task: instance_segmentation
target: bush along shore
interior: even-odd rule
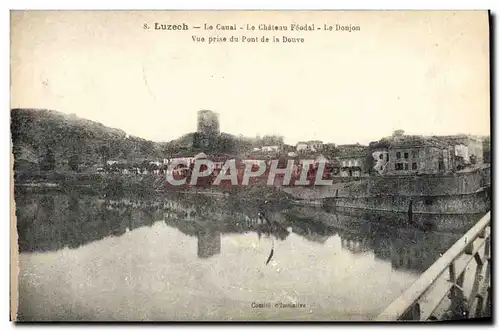
[[[188,185],[180,186],[176,186],[166,185],[165,178],[152,175],[132,176],[126,176],[118,174],[92,174],[62,173],[54,172],[42,173],[39,172],[31,174],[16,174],[14,178],[16,189],[21,189],[33,191],[45,191],[50,190],[65,191],[82,190],[91,193],[102,194],[108,197],[139,196],[146,196],[176,192],[185,195],[191,194],[247,200],[292,201],[293,199],[291,195],[274,186],[233,186],[229,185],[215,186],[192,186]]]

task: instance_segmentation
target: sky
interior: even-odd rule
[[[129,134],[156,141],[169,141],[196,129],[197,110],[208,109],[219,112],[221,131],[248,136],[279,134],[290,144],[303,140],[319,140],[341,144],[360,142],[364,144],[392,134],[393,130],[402,129],[409,134],[447,134],[464,133],[486,135],[490,134],[488,17],[486,11],[440,12],[359,11],[355,12],[201,12],[142,12],[14,11],[11,15],[11,108],[40,108],[58,110],[124,130]],[[314,23],[318,27],[328,24],[358,25],[360,32],[299,31],[212,31],[196,30],[191,27],[205,23],[244,26],[259,23],[281,25]],[[279,37],[304,37],[305,43],[194,43],[191,38],[195,36]],[[186,23],[191,28],[186,31],[161,31],[143,29],[144,22],[152,26],[156,23]]]

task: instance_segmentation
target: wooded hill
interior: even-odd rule
[[[108,159],[130,164],[137,164],[147,161],[158,161],[178,155],[193,155],[201,151],[208,153],[223,153],[237,155],[248,153],[252,148],[260,144],[274,142],[271,137],[264,137],[260,141],[224,133],[212,138],[209,146],[200,147],[198,134],[195,132],[186,134],[175,140],[168,142],[156,142],[128,135],[123,130],[107,127],[100,123],[80,118],[73,114],[67,114],[52,110],[30,109],[12,109],[11,114],[11,132],[16,171],[44,170],[49,171],[84,171],[104,165]]]

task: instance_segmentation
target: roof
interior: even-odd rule
[[[203,159],[207,158],[207,155],[204,153],[202,152],[197,154],[193,157],[196,159]]]
[[[340,162],[337,158],[332,158],[334,159],[330,159],[329,164],[335,166],[340,166],[341,163]]]
[[[299,156],[299,154],[301,158],[314,159],[315,159],[321,156],[327,158],[331,155],[327,155],[323,153],[315,151],[311,151],[310,150],[306,151],[299,151],[299,152],[294,154],[295,156],[293,157]]]
[[[384,139],[384,138],[378,141],[373,141],[369,143],[370,148],[373,150],[384,149],[388,149],[390,146],[390,142],[388,139]]]
[[[427,147],[425,146],[440,148],[445,148],[449,146],[449,144],[433,137],[413,136],[404,136],[403,138],[391,140],[389,148],[398,148],[421,147]]]
[[[329,162],[328,158],[327,158],[323,155],[320,154],[316,159],[315,161],[318,162]]]
[[[209,114],[220,115],[216,112],[211,110],[205,109],[201,109],[203,110],[199,110],[198,113],[199,114]]]
[[[368,147],[363,145],[357,144],[351,144],[349,145],[341,145],[337,146],[337,151],[336,155],[340,158],[350,158],[365,157],[369,152],[369,151]]]
[[[477,142],[482,142],[483,140],[482,138],[463,134],[460,134],[456,135],[436,136],[431,137],[435,139],[444,142],[448,144],[466,144],[468,140],[473,140]]]
[[[225,162],[228,160],[236,160],[236,162],[240,162],[240,158],[235,156],[233,156],[226,154],[219,154],[215,155],[212,155],[207,158],[213,162]]]

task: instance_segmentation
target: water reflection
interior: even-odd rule
[[[426,231],[402,225],[401,215],[378,215],[367,213],[342,214],[322,209],[270,204],[260,201],[237,201],[233,199],[175,194],[146,199],[135,197],[116,199],[85,195],[77,191],[61,194],[36,194],[16,190],[16,212],[21,256],[20,311],[23,319],[82,319],[81,311],[97,305],[109,308],[103,313],[93,309],[85,318],[123,319],[122,311],[127,319],[143,318],[152,320],[193,318],[220,319],[224,316],[239,316],[243,318],[283,318],[284,311],[256,311],[247,309],[251,302],[257,300],[303,300],[316,305],[312,312],[288,312],[288,318],[313,319],[363,319],[375,315],[408,286],[462,235],[462,231]],[[479,219],[472,214],[469,218],[429,215],[429,221],[462,224]],[[51,305],[68,305],[55,316],[54,308],[34,304],[43,299],[53,294]],[[268,266],[265,262],[273,246],[275,254]],[[151,301],[150,306],[143,303],[144,297]],[[192,309],[179,308],[179,302]],[[138,308],[143,315],[135,315]],[[165,307],[154,313],[158,306]]]
[[[149,226],[160,220],[186,234],[197,238],[197,257],[208,258],[221,253],[221,236],[225,234],[255,232],[259,236],[273,237],[278,240],[286,240],[291,231],[313,243],[324,244],[330,237],[338,235],[341,239],[341,248],[355,254],[373,252],[377,258],[390,261],[394,269],[406,269],[421,273],[462,235],[462,231],[449,232],[425,231],[409,227],[396,227],[390,222],[382,220],[382,216],[364,213],[363,215],[341,215],[316,208],[273,206],[261,202],[255,203],[236,204],[229,199],[219,199],[202,196],[170,195],[147,200],[135,198],[126,198],[118,200],[105,199],[100,197],[81,195],[76,192],[65,194],[34,194],[19,192],[16,196],[16,210],[20,252],[47,251],[59,250],[65,247],[74,248],[111,236],[121,236],[127,232],[140,227]],[[454,216],[463,219],[459,222],[472,224],[480,215]],[[384,216],[398,219],[398,215]],[[435,216],[430,217],[451,217],[445,215]]]
[[[208,258],[221,252],[221,232],[217,230],[209,229],[198,230],[200,231],[197,234],[197,243],[198,251],[197,256],[200,258]]]
[[[422,223],[434,224],[446,228],[442,230],[427,230],[407,224],[406,214],[384,213],[378,213],[363,211],[351,211],[350,215],[335,213],[317,208],[311,208],[297,207],[283,213],[299,220],[303,217],[317,225],[321,224],[323,234],[327,232],[330,236],[336,234],[340,236],[342,248],[354,254],[363,254],[372,253],[381,260],[390,261],[393,269],[410,271],[420,273],[424,271],[477,221],[481,218],[482,214],[454,215],[414,215]]]

